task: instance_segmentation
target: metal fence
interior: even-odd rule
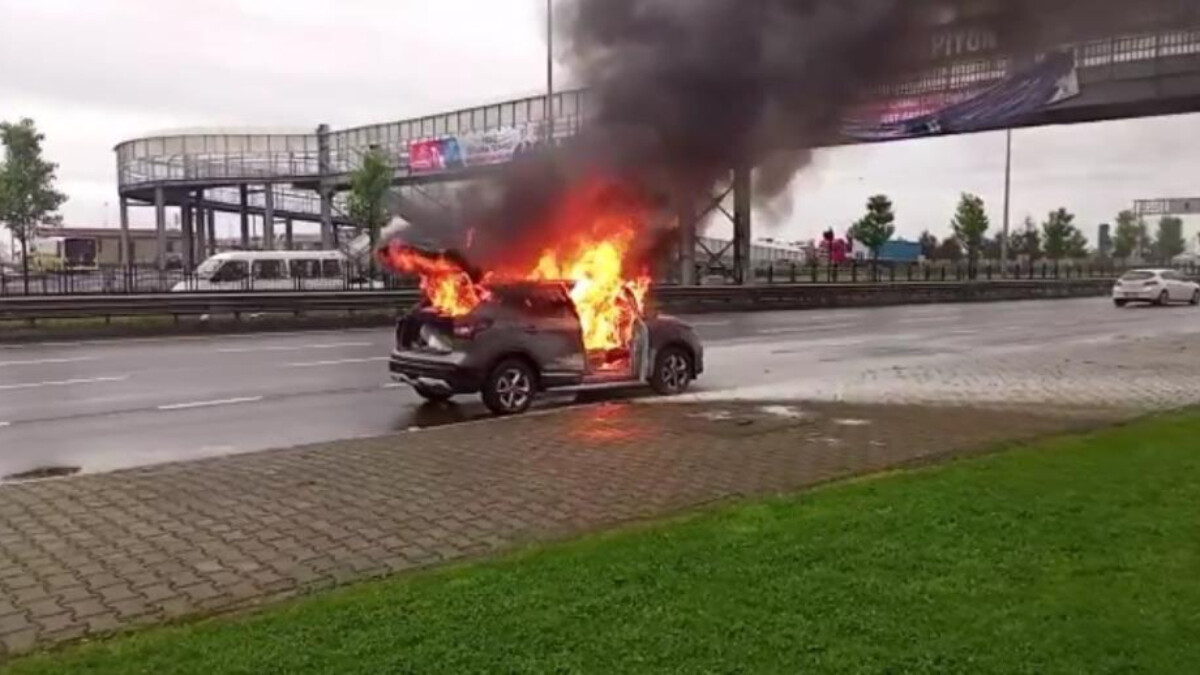
[[[418,280],[377,274],[372,277],[367,270],[348,266],[336,275],[317,278],[252,279],[215,285],[195,274],[144,267],[108,268],[95,271],[61,271],[32,273],[27,283],[19,273],[0,271],[0,297],[39,296],[137,295],[171,293],[372,292],[416,289]],[[965,263],[914,263],[910,264],[855,262],[832,266],[818,263],[784,262],[756,269],[754,283],[758,285],[937,283],[946,282],[1025,280],[1113,279],[1134,268],[1110,263],[1061,263],[1045,262],[1006,266],[984,263],[972,267]],[[701,285],[725,286],[734,282],[728,270],[700,270]],[[1200,266],[1190,265],[1175,268],[1193,278],[1200,277]],[[667,279],[660,286],[676,286]]]

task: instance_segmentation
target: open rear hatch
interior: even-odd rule
[[[453,319],[440,314],[431,308],[423,308],[409,314],[399,325],[397,331],[397,343],[400,349],[406,351],[437,353],[446,353],[452,350],[455,323]]]

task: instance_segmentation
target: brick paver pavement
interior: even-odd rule
[[[231,610],[316,589],[481,554],[528,541],[548,539],[737,496],[771,493],[992,443],[997,440],[1056,431],[1111,414],[1091,410],[1080,416],[890,407],[820,405],[801,408],[752,404],[657,406],[622,404],[347,442],[0,488],[0,643],[7,655],[45,644],[198,613]]]
[[[1199,336],[1183,336],[1066,353],[1053,349],[982,361],[963,359],[848,377],[840,394],[889,404],[705,402],[682,405],[610,405],[521,418],[122,472],[0,487],[0,657],[42,645],[195,614],[234,610],[322,588],[463,558],[731,498],[793,490],[819,482],[1124,417],[1139,411],[1200,402]],[[977,407],[945,409],[897,402],[963,402]]]

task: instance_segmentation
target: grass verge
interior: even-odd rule
[[[4,671],[15,674],[68,673],[289,673],[657,672],[1020,673],[1193,672],[1200,653],[1200,526],[1200,414],[1183,414],[1082,437],[1065,438],[971,461],[836,485],[788,498],[729,507],[668,522],[527,551],[499,560],[369,584],[296,602],[255,615],[159,629],[15,661]]]

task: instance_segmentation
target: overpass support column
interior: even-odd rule
[[[285,220],[285,246],[286,250],[291,251],[295,250],[294,245],[294,232],[293,221],[290,217]]]
[[[127,198],[122,196],[120,199],[120,243],[119,262],[123,268],[128,268],[135,262],[130,255],[129,216],[129,207]]]
[[[333,190],[330,184],[332,170],[330,136],[330,130],[328,124],[322,124],[317,128],[318,158],[318,169],[321,179],[319,187],[322,249],[331,250],[337,247],[336,235],[333,224],[332,213]]]
[[[240,218],[240,227],[241,247],[245,250],[249,250],[250,246],[250,223],[248,209],[248,187],[245,183],[239,186],[240,198],[239,214]]]
[[[262,248],[266,251],[271,251],[275,250],[275,246],[274,227],[275,223],[274,214],[274,200],[273,187],[270,183],[263,186],[264,192],[263,238]]]
[[[755,272],[751,258],[752,242],[751,214],[752,208],[752,169],[748,167],[735,168],[733,193],[734,201],[734,258],[735,276],[739,285],[752,285],[755,281]]]
[[[193,211],[192,199],[189,194],[183,201],[181,208],[182,253],[184,272],[189,273],[195,269],[196,265],[195,255],[196,251],[194,244]]]
[[[218,251],[218,242],[216,234],[216,209],[210,209],[207,213],[207,238],[209,249],[208,256],[215,255]]]
[[[154,195],[157,251],[155,259],[157,267],[159,271],[165,271],[166,267],[166,252],[167,244],[165,194],[163,188],[160,186],[155,188]]]
[[[198,190],[195,194],[195,212],[193,220],[195,236],[194,250],[197,252],[197,257],[207,258],[206,211],[203,205],[204,199],[204,191]]]
[[[683,202],[678,211],[679,276],[680,284],[686,286],[697,284],[696,273],[696,229],[697,225],[694,204],[690,201]]]

